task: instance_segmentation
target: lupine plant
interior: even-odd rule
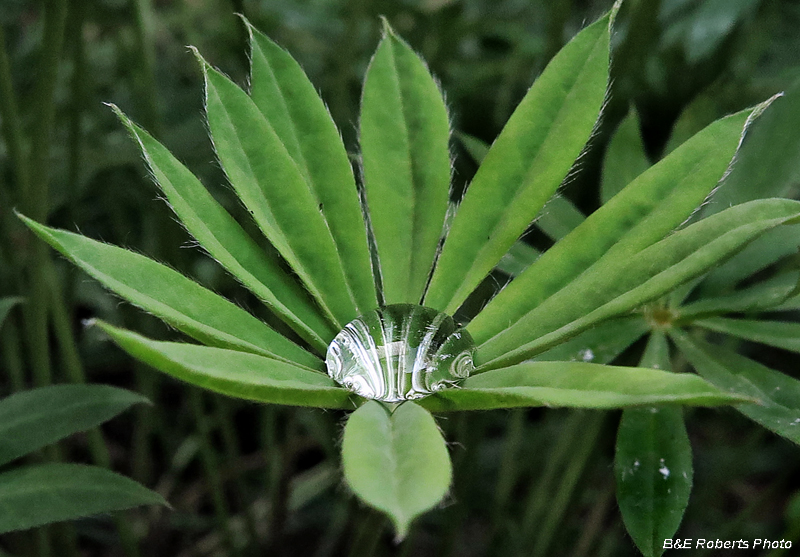
[[[439,87],[418,55],[385,23],[384,35],[365,75],[359,125],[358,174],[322,101],[294,58],[250,25],[251,73],[248,93],[197,56],[205,77],[207,123],[221,167],[254,222],[239,224],[168,150],[113,106],[136,141],[168,203],[196,242],[264,303],[276,317],[273,327],[168,267],[139,254],[22,218],[37,235],[111,290],[199,343],[157,341],[103,322],[96,323],[130,355],[174,377],[226,395],[267,403],[350,410],[342,440],[342,469],[347,484],[363,502],[389,515],[401,540],[413,519],[440,503],[450,488],[451,468],[447,445],[431,413],[545,406],[609,409],[634,407],[623,417],[617,463],[623,513],[635,506],[648,525],[626,519],[634,539],[645,554],[654,554],[653,539],[675,532],[688,493],[685,438],[678,405],[737,405],[741,408],[770,408],[768,394],[698,368],[703,376],[668,371],[664,331],[673,321],[657,300],[683,298],[700,277],[768,231],[800,220],[800,203],[784,199],[755,200],[699,219],[697,211],[728,171],[748,126],[770,101],[711,124],[621,188],[602,207],[562,235],[473,316],[460,310],[490,273],[521,249],[517,241],[536,218],[565,206],[557,190],[570,177],[592,137],[607,97],[610,35],[616,9],[582,31],[555,56],[530,89],[485,157],[462,199],[451,199],[450,119]],[[638,368],[605,365],[651,326],[655,332]],[[690,337],[675,332],[678,344],[695,346]],[[245,231],[252,223],[270,246]],[[633,482],[640,467],[650,475],[637,484]],[[655,437],[653,419],[664,424]]]

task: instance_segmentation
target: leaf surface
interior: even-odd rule
[[[50,523],[127,509],[143,505],[167,505],[166,501],[158,494],[123,476],[102,468],[73,464],[51,463],[41,465],[25,467],[0,474],[0,534],[17,530],[23,530]]]
[[[565,178],[590,136],[605,98],[608,76],[610,14],[580,32],[551,61],[523,99],[481,164],[458,209],[433,275],[424,304],[452,315],[532,222]]]
[[[627,115],[618,126],[611,139],[604,155],[601,179],[600,196],[602,205],[606,203],[652,165],[646,153],[641,134],[641,126],[636,108],[631,107]]]
[[[738,402],[745,399],[746,395],[726,393],[693,374],[679,374],[653,369],[611,366],[581,362],[527,362],[505,368],[492,370],[467,378],[459,388],[446,389],[421,400],[420,404],[433,411],[469,410],[540,406],[593,408],[602,409],[670,403],[710,406]]]
[[[250,97],[233,82],[206,64],[198,55],[203,67],[206,83],[206,109],[209,127],[217,154],[232,186],[264,234],[287,262],[338,330],[358,315],[354,299],[346,280],[341,258],[329,227],[320,209],[321,200],[309,184],[302,170],[292,158],[284,143]]]
[[[394,523],[398,539],[404,538],[413,519],[439,503],[448,490],[452,475],[452,468],[445,442],[431,414],[413,402],[403,402],[391,413],[378,402],[369,401],[350,415],[345,427],[342,449],[344,476],[351,489],[365,502],[389,515]]]
[[[150,403],[145,397],[129,391],[105,385],[55,385],[17,393],[0,400],[0,466],[72,434],[95,427],[112,418],[137,403]]]
[[[731,208],[695,223],[640,251],[623,262],[615,258],[600,263],[529,312],[514,325],[478,347],[476,362],[482,370],[508,366],[526,359],[571,337],[592,325],[606,319],[623,314],[663,295],[678,286],[702,274],[714,265],[728,257],[765,232],[782,224],[792,223],[800,217],[800,202],[774,199],[755,201]],[[470,334],[481,314],[466,327]]]
[[[681,409],[667,406],[624,409],[618,430],[615,459],[615,471],[618,503],[627,530],[645,557],[659,557],[664,551],[664,540],[673,538],[688,504],[693,479],[692,452]],[[653,331],[640,366],[666,370],[670,368],[669,352],[666,338],[663,332]]]
[[[303,175],[319,202],[321,215],[329,228],[341,260],[347,282],[354,296],[359,315],[375,309],[378,304],[369,251],[366,227],[351,164],[340,135],[326,107],[300,66],[291,55],[248,23],[251,40],[251,97]]]
[[[755,284],[749,287],[720,296],[702,298],[695,302],[687,304],[680,309],[680,315],[682,319],[690,320],[703,316],[743,312],[756,312],[768,310],[787,300],[796,290],[800,273],[796,272],[787,272]]]
[[[673,153],[640,175],[621,192],[597,210],[570,234],[553,246],[488,304],[468,327],[478,345],[519,323],[538,318],[539,308],[548,298],[555,299],[572,296],[576,283],[589,281],[591,277],[622,267],[643,250],[661,240],[687,219],[711,192],[725,173],[741,140],[743,131],[755,112],[747,110],[714,123],[693,137]]]
[[[209,390],[233,397],[265,403],[328,408],[352,408],[351,392],[340,388],[328,375],[282,361],[248,353],[184,343],[154,341],[130,331],[114,327],[106,323],[98,322],[99,326],[124,350],[133,357],[175,378]]]
[[[7,297],[0,299],[0,328],[2,325],[12,308],[23,301],[23,298],[17,297]]]
[[[800,445],[800,381],[789,376],[769,368],[727,349],[690,336],[683,331],[673,330],[669,334],[678,347],[701,376],[721,389],[730,393],[752,397],[758,402],[737,405],[736,409],[746,416],[770,430]]]
[[[800,353],[800,324],[791,322],[719,318],[696,321],[695,325],[718,332],[731,335],[748,340]]]
[[[112,107],[139,144],[149,167],[171,207],[189,232],[209,254],[239,280],[305,340],[323,354],[327,345],[336,333],[302,287],[282,269],[277,258],[269,257],[215,199],[211,195],[197,178],[162,145],[146,132],[136,125],[116,108]]]
[[[442,94],[422,59],[386,25],[383,38],[368,68],[362,94],[360,121],[360,140],[364,186],[380,265],[385,303],[420,303],[436,254],[448,206],[450,182],[449,121]]]
[[[134,252],[90,239],[81,235],[43,226],[25,217],[19,216],[37,235],[106,287],[135,305],[153,314],[180,331],[205,344],[257,353],[296,362],[307,367],[321,368],[321,360],[296,345],[242,309],[172,269]]]

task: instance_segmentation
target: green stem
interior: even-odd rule
[[[5,369],[7,370],[10,381],[12,392],[19,392],[25,388],[24,367],[21,355],[21,341],[17,325],[14,321],[12,316],[8,316],[5,323],[2,327],[2,352]]]
[[[549,506],[547,515],[535,541],[532,552],[532,556],[544,556],[549,554],[550,545],[558,527],[566,512],[576,486],[584,471],[589,458],[595,446],[604,421],[605,415],[594,412],[586,412],[582,417],[581,435],[577,442],[577,446],[573,446],[571,461],[562,476],[560,484],[554,498],[549,501]]]
[[[154,18],[151,0],[134,0],[134,15],[136,46],[136,53],[139,57],[138,63],[139,69],[136,87],[139,91],[139,97],[142,103],[141,107],[143,116],[142,122],[154,137],[161,138],[163,134],[161,119],[159,115],[157,87],[155,77],[155,56],[153,34],[153,26]]]
[[[18,107],[12,81],[10,63],[7,51],[4,27],[0,24],[0,120],[5,141],[14,170],[19,198],[24,199],[28,192],[30,183],[24,147],[24,140],[19,116]]]
[[[239,552],[235,545],[233,533],[231,529],[230,515],[224,493],[224,488],[215,450],[211,441],[211,427],[204,408],[202,391],[191,387],[189,396],[193,414],[200,436],[200,452],[201,460],[210,491],[218,527],[223,537],[223,541],[229,555],[238,555]]]
[[[73,72],[71,82],[71,107],[69,120],[68,141],[68,159],[67,190],[69,194],[69,211],[70,221],[76,222],[78,210],[80,174],[81,170],[82,138],[81,122],[85,103],[87,75],[86,70],[85,44],[83,38],[83,26],[85,18],[87,2],[83,0],[72,0],[70,16],[70,35],[72,39],[72,50]]]

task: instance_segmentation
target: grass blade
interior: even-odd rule
[[[16,393],[0,401],[0,466],[75,433],[88,430],[105,422],[137,403],[150,403],[145,397],[129,391],[105,385],[57,385]]]
[[[605,97],[608,78],[609,30],[611,16],[607,15],[579,33],[551,61],[517,108],[486,156],[467,191],[455,217],[438,262],[424,304],[452,315],[491,270],[536,217],[567,175],[591,134]]]
[[[117,107],[111,106],[139,144],[148,165],[165,195],[170,206],[190,233],[209,254],[239,280],[305,340],[322,354],[336,332],[304,290],[294,279],[285,273],[277,259],[269,257],[213,197],[196,177],[162,145],[146,132],[131,121]]]
[[[339,387],[327,375],[289,363],[253,354],[185,343],[155,341],[127,330],[114,327],[106,323],[97,323],[124,350],[135,358],[175,378],[224,395],[266,403],[329,408],[352,408],[351,392]]]
[[[250,31],[251,51],[251,98],[273,129],[300,170],[319,201],[321,215],[329,228],[341,260],[347,282],[353,294],[360,315],[378,307],[376,285],[373,277],[365,223],[351,164],[339,133],[327,109],[300,66],[291,55],[246,22]]]
[[[360,140],[365,192],[379,258],[385,303],[420,303],[434,261],[448,206],[450,182],[449,121],[442,94],[424,63],[412,49],[385,23],[384,36],[367,70],[362,96],[360,122]]]
[[[413,519],[440,502],[448,490],[452,476],[451,462],[443,437],[430,413],[411,401],[399,405],[391,415],[387,408],[375,401],[369,401],[350,415],[345,427],[342,449],[344,476],[351,489],[366,503],[388,514],[393,521],[398,539],[404,538]]]
[[[309,185],[302,171],[291,157],[284,143],[248,95],[229,79],[209,66],[198,56],[204,71],[206,86],[206,109],[209,127],[217,154],[232,186],[264,234],[296,273],[331,321],[335,329],[339,330],[358,315],[331,232],[320,210],[321,201]]]
[[[158,494],[123,476],[102,468],[73,464],[52,463],[22,468],[0,474],[0,534],[11,531],[28,529],[45,524],[127,509],[143,505],[167,505],[166,501]]]
[[[133,304],[153,314],[180,331],[205,344],[256,353],[292,361],[304,366],[321,368],[321,360],[290,341],[239,307],[173,270],[142,255],[65,231],[46,227],[20,215],[21,220],[41,238],[106,287]]]

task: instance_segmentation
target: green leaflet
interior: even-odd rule
[[[541,303],[513,326],[478,347],[478,363],[482,370],[508,366],[528,358],[575,335],[595,323],[630,311],[705,272],[712,266],[730,256],[764,232],[782,224],[789,224],[800,218],[800,202],[779,199],[750,202],[713,215],[673,234],[630,257],[627,261],[603,260],[553,296]],[[472,334],[472,323],[466,328]]]
[[[356,495],[370,505],[388,514],[393,521],[398,539],[404,538],[413,519],[440,502],[448,490],[452,475],[452,468],[445,442],[431,414],[413,402],[403,402],[391,414],[387,408],[375,401],[369,401],[350,415],[345,427],[342,448],[343,469],[346,481]]]
[[[347,282],[353,294],[359,315],[376,308],[378,304],[369,251],[366,228],[352,168],[339,133],[324,104],[300,66],[288,53],[246,22],[250,31],[251,51],[251,83],[250,96],[294,161],[319,202],[321,215],[329,229],[339,254]]]
[[[461,203],[445,242],[425,298],[425,305],[452,314],[498,262],[539,213],[565,178],[590,136],[605,98],[608,75],[609,14],[580,32],[551,61],[517,108],[479,168]]]
[[[498,263],[497,268],[504,273],[512,277],[518,276],[536,260],[541,254],[540,252],[525,242],[521,240],[514,243],[507,253],[501,259]]]
[[[608,364],[650,329],[643,316],[637,315],[610,320],[579,334],[573,338],[531,358],[536,361],[581,361],[599,364]]]
[[[53,522],[70,520],[87,516],[127,509],[143,505],[168,505],[162,496],[123,476],[102,468],[73,464],[52,463],[21,468],[0,474],[0,533],[27,529]]]
[[[167,149],[123,114],[117,107],[111,106],[139,144],[149,167],[172,208],[190,233],[209,254],[238,279],[305,340],[321,353],[325,352],[327,345],[336,333],[299,284],[282,269],[277,259],[269,257],[213,197],[196,177],[171,154]]]
[[[101,385],[56,385],[17,393],[0,400],[0,466],[72,434],[90,429],[112,418],[137,403],[150,403],[147,399],[135,393],[114,387]]]
[[[658,557],[664,552],[664,540],[673,537],[679,526],[690,497],[693,474],[691,447],[680,407],[659,406],[644,408],[630,408],[623,411],[617,436],[615,467],[618,503],[627,530],[645,557]],[[663,332],[654,330],[639,366],[668,370],[670,366],[668,343]]]
[[[606,203],[651,166],[649,159],[646,153],[640,131],[641,127],[636,109],[632,105],[627,115],[618,126],[611,139],[606,150],[603,161],[600,191],[600,197],[602,205]]]
[[[212,391],[239,398],[267,403],[328,408],[352,408],[351,393],[339,387],[327,375],[278,360],[248,353],[184,343],[155,341],[127,330],[114,327],[106,323],[98,322],[99,326],[131,356],[173,377]]]
[[[695,325],[718,332],[731,335],[748,340],[800,353],[800,324],[791,322],[757,320],[714,318],[694,322]]]
[[[20,215],[25,224],[41,238],[102,284],[133,304],[153,314],[182,332],[206,344],[281,358],[312,368],[321,368],[321,360],[296,345],[242,309],[177,272],[146,257],[124,249],[92,240],[80,235],[44,226]]]
[[[249,96],[230,80],[206,64],[197,54],[204,71],[206,86],[206,109],[209,126],[217,154],[231,184],[261,230],[300,278],[313,297],[326,312],[337,331],[358,315],[353,297],[346,280],[341,260],[330,229],[320,209],[321,201],[309,185],[303,173],[291,156],[283,142]]]
[[[433,411],[448,411],[540,406],[595,408],[600,409],[667,403],[698,405],[720,405],[745,400],[748,396],[741,394],[730,394],[692,374],[679,374],[653,369],[621,367],[580,362],[527,362],[509,367],[492,370],[467,378],[459,388],[445,390],[421,400],[419,404]]]
[[[799,272],[786,272],[749,287],[722,296],[702,298],[696,302],[690,303],[680,308],[679,314],[682,321],[690,321],[699,317],[726,313],[766,311],[782,303],[797,290]]]
[[[385,23],[384,36],[368,68],[363,88],[359,129],[365,193],[379,259],[385,304],[420,303],[434,261],[448,206],[450,181],[449,120],[442,95],[423,61]]]
[[[765,366],[729,350],[690,336],[683,331],[671,330],[670,336],[698,373],[709,381],[725,391],[754,398],[758,402],[737,405],[736,409],[754,421],[797,444],[800,444],[800,381]]]
[[[538,218],[537,217],[535,225],[554,241],[560,240],[567,235],[584,221],[585,217],[581,211],[570,201],[564,197],[556,195],[547,202]]]
[[[738,147],[747,124],[763,107],[753,111],[744,111],[716,122],[697,134],[669,156],[640,175],[621,192],[591,215],[569,235],[550,249],[488,304],[468,327],[478,345],[514,325],[535,318],[544,300],[567,296],[576,282],[624,265],[639,252],[663,238],[687,219],[710,193],[725,173]]]

